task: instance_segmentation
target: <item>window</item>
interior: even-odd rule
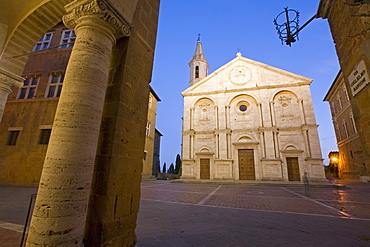
[[[247,110],[247,106],[245,105],[240,105],[239,108],[240,111],[245,112]]]
[[[347,124],[344,120],[343,122],[343,129],[344,127],[345,138],[349,137],[348,129]]]
[[[51,133],[51,129],[40,129],[39,139],[38,140],[38,144],[45,145],[46,145],[50,142],[49,141]]]
[[[345,98],[348,103],[349,99],[348,93],[346,89],[344,89]]]
[[[338,93],[337,98],[339,109],[343,108],[342,107],[342,103],[340,95]]]
[[[355,123],[353,114],[351,114],[350,118],[352,126],[354,133],[357,133],[357,131]]]
[[[74,30],[64,30],[62,34],[61,40],[60,42],[61,48],[63,48],[72,47],[74,42],[75,42],[76,36]],[[66,45],[63,45],[64,44]]]
[[[146,129],[146,136],[149,136],[150,134],[150,122],[147,122]]]
[[[338,141],[341,141],[342,139],[341,131],[340,130],[339,126],[337,126],[336,130]]]
[[[34,98],[38,84],[39,80],[39,77],[37,76],[33,76],[29,77],[25,77],[27,78],[24,80],[24,85],[18,90],[18,94],[17,99],[30,99]]]
[[[50,43],[53,35],[53,32],[47,32],[37,43],[33,50],[33,51],[37,51],[46,49],[50,47]]]
[[[61,93],[62,88],[64,79],[64,73],[60,72],[61,73],[53,73],[50,75],[49,82],[45,96],[49,98],[50,97],[59,97]]]
[[[195,78],[199,78],[199,66],[196,66],[195,69]]]
[[[149,109],[151,109],[152,105],[152,96],[150,93],[149,98]]]
[[[8,132],[8,138],[6,144],[6,145],[11,146],[15,146],[17,142],[18,137],[20,132],[19,130],[12,130]]]
[[[334,101],[331,102],[332,113],[334,116],[337,112],[336,111],[336,107]]]

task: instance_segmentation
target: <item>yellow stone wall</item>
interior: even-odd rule
[[[358,64],[362,61],[366,64],[366,74],[369,75],[370,69],[370,31],[370,17],[364,15],[370,11],[370,5],[364,1],[356,4],[347,4],[341,0],[330,1],[326,0],[321,0],[318,12],[318,17],[327,18],[334,41],[337,54],[343,74],[346,86],[349,93],[350,101],[359,135],[363,148],[367,171],[369,174],[370,170],[370,106],[369,102],[370,94],[370,88],[369,84],[357,94],[355,96],[351,93],[350,80],[349,78]]]
[[[152,94],[154,93],[150,92],[148,107],[147,124],[146,135],[144,152],[143,165],[143,170],[142,174],[143,180],[153,178],[152,174],[153,164],[154,146],[155,130],[156,118],[157,98]]]
[[[40,128],[44,125],[52,125],[55,111],[58,100],[54,98],[50,99],[32,100],[26,100],[8,101],[4,114],[5,117],[0,125],[0,140],[2,140],[0,144],[0,180],[1,184],[28,186],[37,187],[39,182],[47,146],[38,144],[38,140],[40,132]],[[15,146],[9,146],[5,145],[8,137],[8,132],[9,128],[22,128]]]

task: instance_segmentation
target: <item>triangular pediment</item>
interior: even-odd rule
[[[214,92],[256,90],[266,88],[274,88],[304,85],[309,85],[313,80],[305,77],[259,62],[243,57],[239,55],[235,58],[206,77],[182,92],[183,96],[196,94],[200,94]]]

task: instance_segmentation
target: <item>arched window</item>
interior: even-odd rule
[[[199,78],[199,66],[196,66],[195,69],[195,78]]]

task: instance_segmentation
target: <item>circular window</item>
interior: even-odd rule
[[[240,105],[239,108],[240,111],[245,112],[247,110],[247,106],[245,105]]]

